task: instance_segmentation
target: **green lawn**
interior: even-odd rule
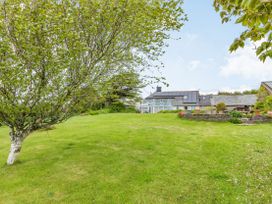
[[[185,121],[177,118],[175,114],[142,115],[138,114],[107,114],[103,115],[75,117],[64,123],[56,126],[56,129],[48,131],[39,131],[33,134],[25,141],[19,160],[15,165],[10,167],[5,165],[9,147],[8,128],[0,128],[0,204],[14,203],[22,204],[29,203],[107,203],[111,204],[132,203],[142,204],[195,203],[272,203],[272,125],[241,126],[228,123],[216,123]]]

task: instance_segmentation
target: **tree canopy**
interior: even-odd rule
[[[220,91],[219,90],[218,95],[245,95],[258,94],[258,90],[253,89],[251,90],[247,90],[240,92],[241,91],[230,92]]]
[[[123,72],[116,75],[106,82],[106,86],[107,88],[102,91],[104,98],[105,96],[105,101],[106,105],[110,105],[115,102],[118,102],[122,100],[127,100],[127,103],[132,105],[136,103],[140,98],[140,88],[143,88],[143,82],[142,82],[140,77],[137,73],[129,71],[130,72]]]
[[[247,40],[254,42],[259,42],[256,45],[256,54],[262,62],[268,58],[272,58],[272,0],[214,0],[214,5],[215,9],[219,12],[223,23],[227,22],[234,18],[236,19],[236,23],[246,27],[246,30],[237,38],[233,42],[229,49],[231,52],[236,50],[240,47],[244,47]]]
[[[152,62],[157,60],[163,53],[166,42],[170,37],[169,31],[179,30],[186,19],[182,9],[182,0],[118,0],[114,1],[106,0],[45,0],[41,1],[29,0],[3,0],[0,5],[0,121],[9,127],[12,145],[8,161],[9,165],[14,162],[16,154],[20,151],[22,141],[33,131],[51,124],[55,124],[68,118],[73,107],[77,105],[79,92],[86,87],[95,87],[102,84],[116,74],[125,70],[132,70],[138,73],[152,67]]]

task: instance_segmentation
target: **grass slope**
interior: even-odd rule
[[[140,115],[134,114],[108,114],[104,115],[75,117],[49,131],[39,131],[33,134],[25,141],[19,161],[13,166],[9,167],[5,165],[9,147],[8,128],[0,128],[0,203],[6,204],[13,203],[115,203],[144,203],[148,204],[187,203],[272,203],[272,151],[271,146],[272,128],[270,124],[246,127],[225,123],[216,123],[185,121],[177,118],[175,114]]]

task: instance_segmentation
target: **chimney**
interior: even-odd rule
[[[162,87],[157,86],[156,92],[162,92]]]

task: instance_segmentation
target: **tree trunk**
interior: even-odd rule
[[[11,143],[10,152],[7,160],[7,164],[9,165],[13,165],[17,158],[21,150],[22,144],[23,141],[25,137],[23,136],[26,135],[21,132],[14,133],[12,132],[11,131],[10,136]]]

